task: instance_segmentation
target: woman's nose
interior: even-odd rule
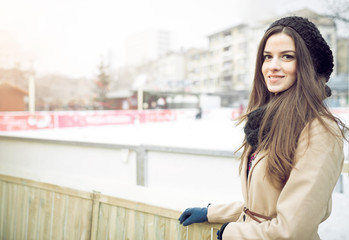
[[[273,58],[270,62],[269,68],[271,71],[275,71],[280,70],[280,63],[278,58]]]

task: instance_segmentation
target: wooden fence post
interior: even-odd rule
[[[97,239],[99,215],[100,205],[100,197],[101,193],[99,192],[93,191],[92,196],[92,206],[91,225],[91,229],[90,240],[95,240]]]

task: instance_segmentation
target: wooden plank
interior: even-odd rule
[[[186,239],[182,237],[179,221],[174,219],[168,219],[167,225],[167,229],[166,232],[168,232],[168,239],[173,240],[177,240]]]
[[[12,212],[11,214],[13,201],[12,197],[13,185],[14,184],[9,183],[7,186],[5,194],[6,202],[5,209],[5,213],[4,220],[5,218],[4,229],[4,238],[7,239],[11,238],[10,225],[11,227],[11,220]]]
[[[145,216],[145,221],[144,225],[145,225],[144,233],[145,239],[155,239],[155,227],[154,222],[155,216],[152,214],[146,213]]]
[[[29,188],[28,191],[28,206],[29,204],[28,219],[27,238],[30,239],[38,239],[38,230],[40,226],[39,225],[39,216],[40,196],[40,189],[33,188]]]
[[[170,209],[168,209],[159,207],[143,203],[138,202],[134,202],[132,201],[104,195],[101,195],[99,200],[101,202],[116,206],[122,207],[133,210],[156,215],[173,219],[178,219],[178,218],[182,212]]]
[[[90,240],[95,240],[97,239],[98,227],[99,216],[100,206],[100,194],[96,192],[94,192],[91,196],[93,201],[92,205],[92,209],[91,226]]]
[[[145,214],[141,212],[137,211],[135,211],[135,224],[134,224],[136,240],[143,240],[145,235],[145,230],[144,232],[145,224]]]
[[[26,234],[27,230],[27,225],[28,213],[29,207],[27,199],[28,199],[28,188],[24,186],[18,185],[17,186],[17,193],[16,197],[17,199],[15,216],[16,214],[16,230],[15,228],[16,239],[25,239]]]
[[[2,182],[1,187],[1,199],[0,218],[0,235],[1,239],[6,239],[6,228],[7,220],[6,222],[7,213],[8,195],[7,191],[8,187],[8,183]]]
[[[15,228],[16,216],[17,198],[16,199],[17,191],[17,185],[15,184],[10,183],[9,185],[8,192],[7,215],[7,220],[6,218],[7,223],[6,228],[7,228],[6,233],[7,231],[7,239],[14,239],[15,237]]]
[[[162,239],[167,239],[165,238],[166,222],[166,218],[165,218],[161,216],[155,216],[154,227],[155,225],[155,239],[159,240]]]
[[[188,239],[195,239],[199,240],[197,232],[197,224],[193,224],[189,226],[188,227]]]
[[[100,204],[99,211],[98,222],[98,226],[97,239],[107,239],[109,228],[109,223],[108,225],[109,217],[109,212],[110,208],[109,205],[105,204]]]
[[[214,238],[213,239],[217,238],[217,231],[221,229],[221,225],[215,224],[217,225],[211,226],[213,230],[213,234]]]
[[[90,200],[82,199],[81,208],[82,208],[81,215],[80,234],[80,239],[82,240],[86,240],[90,239],[91,227],[92,209],[92,200]]]
[[[189,239],[188,238],[187,233],[187,228],[189,227],[184,227],[184,226],[179,224],[179,225],[178,229],[179,233],[178,239],[185,240]]]
[[[211,240],[211,226],[210,226],[207,224],[193,224],[188,227],[188,239],[207,240]],[[213,235],[215,234],[214,232]]]
[[[118,240],[121,239],[126,239],[126,209],[121,207],[117,207],[116,224],[116,238],[114,238]]]
[[[66,187],[40,182],[32,180],[14,177],[0,174],[0,180],[7,182],[18,184],[40,189],[43,190],[52,191],[57,193],[61,193],[66,195],[78,197],[86,199],[91,199],[91,193],[78,190]]]
[[[135,211],[130,209],[127,209],[126,211],[125,222],[126,224],[125,229],[126,227],[125,234],[125,238],[128,239],[136,239],[134,226],[135,218]]]
[[[39,206],[39,210],[38,217],[39,215],[38,223],[39,221],[38,238],[41,239],[51,239],[51,234],[52,222],[53,220],[51,216],[52,216],[53,200],[54,195],[52,191],[41,190],[40,193]]]
[[[81,203],[82,199],[70,196],[68,196],[67,199],[68,203],[66,209],[67,209],[66,220],[65,218],[66,224],[66,231],[65,238],[68,239],[80,239],[80,234],[81,214]]]
[[[172,219],[166,218],[164,218],[165,224],[165,239],[169,239],[170,240],[174,238],[170,238],[174,236],[174,232],[172,228],[171,230],[171,226],[170,221]],[[173,234],[172,236],[170,235]]]
[[[3,232],[4,234],[4,226],[3,228],[4,220],[4,210],[6,209],[5,206],[5,183],[2,181],[0,181],[0,239],[4,239]]]
[[[116,239],[117,231],[117,222],[116,224],[117,218],[117,207],[113,206],[109,206],[109,212],[108,227],[109,231],[108,232],[107,239]]]
[[[65,233],[65,223],[66,203],[66,197],[64,194],[58,193],[54,193],[53,210],[53,215],[52,234],[52,239],[64,239]]]

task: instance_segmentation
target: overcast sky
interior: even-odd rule
[[[126,36],[149,29],[161,29],[171,31],[175,38],[174,47],[178,49],[182,47],[204,47],[208,44],[205,36],[236,24],[277,15],[306,7],[321,13],[325,11],[324,0],[243,0],[104,0],[0,0],[0,65],[4,66],[14,60],[20,62],[23,67],[32,66],[39,74],[50,73],[59,73],[76,77],[93,77],[96,73],[98,64],[102,56],[106,59],[110,59],[114,68],[123,64],[124,56],[123,47]]]

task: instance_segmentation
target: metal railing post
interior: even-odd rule
[[[148,160],[147,151],[144,147],[140,147],[136,149],[136,162],[137,180],[137,185],[142,186],[147,186],[147,166]]]

